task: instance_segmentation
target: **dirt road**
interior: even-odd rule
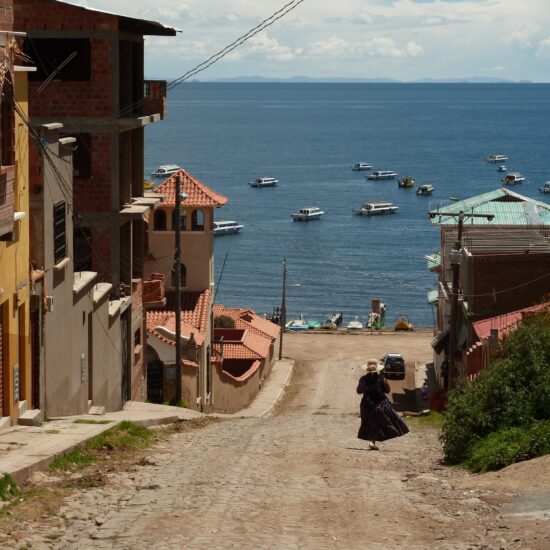
[[[365,443],[357,440],[359,397],[355,394],[359,363],[388,351],[401,351],[411,360],[429,358],[429,335],[409,336],[407,341],[386,337],[292,335],[287,339],[285,354],[297,358],[296,372],[286,394],[272,416],[261,419],[230,419],[193,432],[179,434],[151,451],[148,461],[131,471],[112,475],[108,487],[80,492],[67,499],[58,516],[59,528],[52,530],[51,521],[24,526],[30,535],[19,544],[29,548],[206,549],[419,549],[434,548],[541,549],[550,547],[548,524],[543,515],[527,518],[500,510],[497,505],[513,498],[493,489],[476,489],[476,479],[463,472],[441,466],[436,430],[413,422],[410,435],[382,444],[380,451],[367,451]]]

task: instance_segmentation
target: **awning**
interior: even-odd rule
[[[437,290],[433,290],[428,292],[427,297],[428,304],[432,305],[436,305],[438,304],[439,296],[439,291]]]
[[[427,261],[427,266],[429,270],[433,272],[438,271],[441,265],[441,256],[439,253],[435,253],[431,255],[427,255],[423,258]]]
[[[434,339],[431,344],[431,348],[432,347],[436,353],[441,353],[447,344],[449,339],[449,333],[448,329],[439,333]]]

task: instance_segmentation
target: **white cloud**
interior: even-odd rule
[[[266,58],[270,60],[281,61],[288,61],[294,59],[295,53],[288,47],[280,44],[277,39],[271,38],[265,33],[260,33],[249,40],[250,47],[249,47],[248,52],[254,54],[260,54],[265,55]]]
[[[536,25],[528,23],[518,24],[518,28],[503,39],[504,43],[509,43],[516,44],[523,48],[532,48],[532,40],[535,35],[540,31],[540,28]]]
[[[550,58],[550,36],[539,42],[539,48],[538,46],[537,56],[545,58]]]
[[[309,56],[314,57],[349,58],[374,57],[385,57],[396,58],[415,57],[421,55],[424,51],[422,47],[414,41],[410,41],[400,47],[391,37],[377,37],[363,41],[352,42],[338,36],[333,35],[327,40],[314,43],[307,52]]]

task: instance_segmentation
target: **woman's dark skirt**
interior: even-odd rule
[[[383,441],[402,436],[409,432],[409,429],[393,408],[389,400],[385,399],[376,405],[372,406],[368,405],[364,398],[361,403],[361,424],[358,435],[359,439],[371,441]]]

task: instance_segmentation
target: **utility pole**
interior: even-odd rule
[[[181,357],[181,202],[187,198],[186,194],[181,192],[181,183],[180,174],[177,174],[175,180],[175,211],[174,220],[175,248],[173,272],[175,295],[175,331],[176,351],[175,355],[176,367],[176,381],[175,404],[179,404],[182,399],[182,380]]]
[[[287,261],[285,256],[283,263],[283,275],[282,294],[282,298],[280,316],[280,326],[281,330],[279,346],[279,360],[283,359],[282,358],[283,342],[283,338],[286,322],[286,288],[287,266]]]
[[[462,210],[458,214],[455,212],[442,212],[438,211],[429,213],[431,219],[440,216],[450,216],[458,219],[458,232],[456,241],[450,255],[450,260],[452,272],[451,307],[449,333],[449,358],[448,385],[447,389],[451,389],[455,384],[458,377],[457,357],[458,347],[458,309],[460,266],[462,255],[462,243],[464,220],[474,218],[484,218],[491,222],[494,218],[494,215],[488,214],[465,214]]]

